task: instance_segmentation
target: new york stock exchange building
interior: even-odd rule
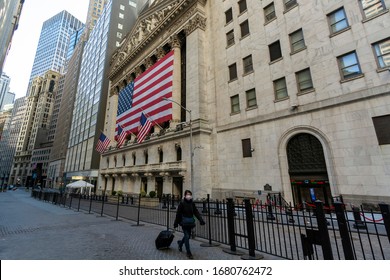
[[[264,200],[264,194],[280,193],[287,202],[297,205],[319,199],[329,206],[338,196],[350,204],[390,202],[390,19],[387,12],[370,17],[363,12],[357,1],[346,1],[349,5],[324,4],[308,1],[180,0],[153,1],[140,15],[136,24],[111,59],[110,86],[104,132],[111,140],[110,146],[101,156],[98,189],[108,191],[121,191],[128,194],[155,191],[160,198],[164,193],[181,196],[186,189],[193,190],[194,198],[201,199],[209,195],[214,199],[250,197]],[[152,124],[144,136],[140,136],[141,116]],[[119,128],[127,132],[126,140],[118,147],[115,141]],[[340,10],[344,10],[345,26],[332,25]],[[362,20],[353,20],[352,15]]]

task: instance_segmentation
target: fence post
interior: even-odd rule
[[[79,195],[78,208],[77,212],[78,211],[79,213],[81,200],[82,195],[80,193]]]
[[[389,206],[388,204],[380,203],[379,205],[382,215],[385,227],[389,241],[390,243],[390,211]]]
[[[118,222],[119,210],[120,196],[118,194],[117,205],[116,218],[116,222],[117,220]],[[123,199],[123,196],[122,197]]]
[[[220,207],[219,202],[220,204],[219,200],[216,200],[216,209],[214,213],[215,215],[219,215],[223,213],[220,211]]]
[[[89,208],[89,213],[90,215],[91,211],[93,196],[91,194],[89,197],[90,201]]]
[[[234,211],[235,213],[234,207],[234,203],[232,198],[227,198],[227,205],[226,203],[227,211],[228,233],[230,249],[223,249],[224,252],[235,255],[242,255],[245,254],[236,250],[235,234],[234,215]]]
[[[138,209],[137,220],[137,224],[131,226],[142,226],[145,224],[141,224],[139,223],[140,221],[140,217],[141,201],[141,193],[139,194],[138,205]]]
[[[216,246],[214,247],[221,245],[217,243],[212,243],[211,232],[211,223],[210,206],[210,194],[207,194],[207,200],[203,200],[203,209],[202,213],[208,213],[208,224],[207,222],[208,229],[208,233],[209,241],[208,243],[204,243],[200,244],[200,246],[205,247],[211,247]],[[208,210],[204,207],[206,207],[206,201],[207,201]]]
[[[355,260],[354,252],[353,251],[350,237],[344,210],[343,205],[345,205],[341,202],[337,201],[333,203],[333,204],[335,208],[335,212],[337,219],[340,234],[345,257],[346,260]]]
[[[103,216],[104,208],[105,196],[108,197],[106,196],[108,195],[103,195],[102,200],[101,215],[102,218]]]
[[[323,254],[325,260],[333,260],[333,255],[330,240],[329,234],[327,226],[327,221],[325,215],[324,209],[323,208],[323,204],[321,201],[317,200],[316,202],[315,200],[316,210],[316,214],[320,239],[322,244]]]
[[[353,207],[352,210],[353,210],[353,214],[355,222],[353,225],[354,228],[365,229],[366,227],[365,223],[361,220],[360,211],[361,210],[357,207]]]
[[[270,194],[268,194],[267,197],[267,220],[275,220],[275,217],[272,212],[272,202]]]
[[[164,193],[162,198],[163,200],[163,204],[162,209],[166,209],[167,207],[167,195],[165,194]]]
[[[251,260],[257,260],[265,258],[263,257],[265,256],[255,254],[255,245],[256,247],[255,241],[255,237],[253,221],[253,216],[252,207],[249,199],[245,198],[244,201],[245,206],[246,222],[248,237],[248,239],[249,255],[245,255],[241,257],[242,259]]]

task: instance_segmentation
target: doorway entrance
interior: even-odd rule
[[[173,177],[172,193],[175,198],[179,198],[180,199],[183,193],[183,178],[181,177]]]
[[[330,189],[326,164],[322,144],[316,137],[311,134],[305,133],[301,133],[292,137],[287,144],[287,152],[289,172],[292,191],[294,204],[301,207],[303,203],[312,203],[316,200],[321,200],[325,206],[329,206],[332,202],[332,195]]]

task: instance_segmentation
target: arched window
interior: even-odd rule
[[[158,148],[159,158],[159,163],[162,163],[163,161],[163,152],[162,147],[160,147]]]
[[[177,161],[181,161],[182,159],[182,150],[180,146],[178,146],[176,150],[176,159]]]

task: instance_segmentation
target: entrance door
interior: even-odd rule
[[[181,198],[181,197],[183,193],[183,178],[181,177],[173,177],[173,178],[172,195],[173,193],[174,197]]]
[[[289,140],[287,147],[287,152],[290,178],[294,202],[295,205],[302,205],[303,202],[312,203],[316,200],[321,200],[328,207],[332,202],[332,194],[331,194],[324,154],[321,142],[313,135],[305,133],[301,133],[296,135]]]
[[[155,189],[157,193],[157,197],[161,200],[163,192],[163,178],[161,177],[156,177],[155,180]]]

